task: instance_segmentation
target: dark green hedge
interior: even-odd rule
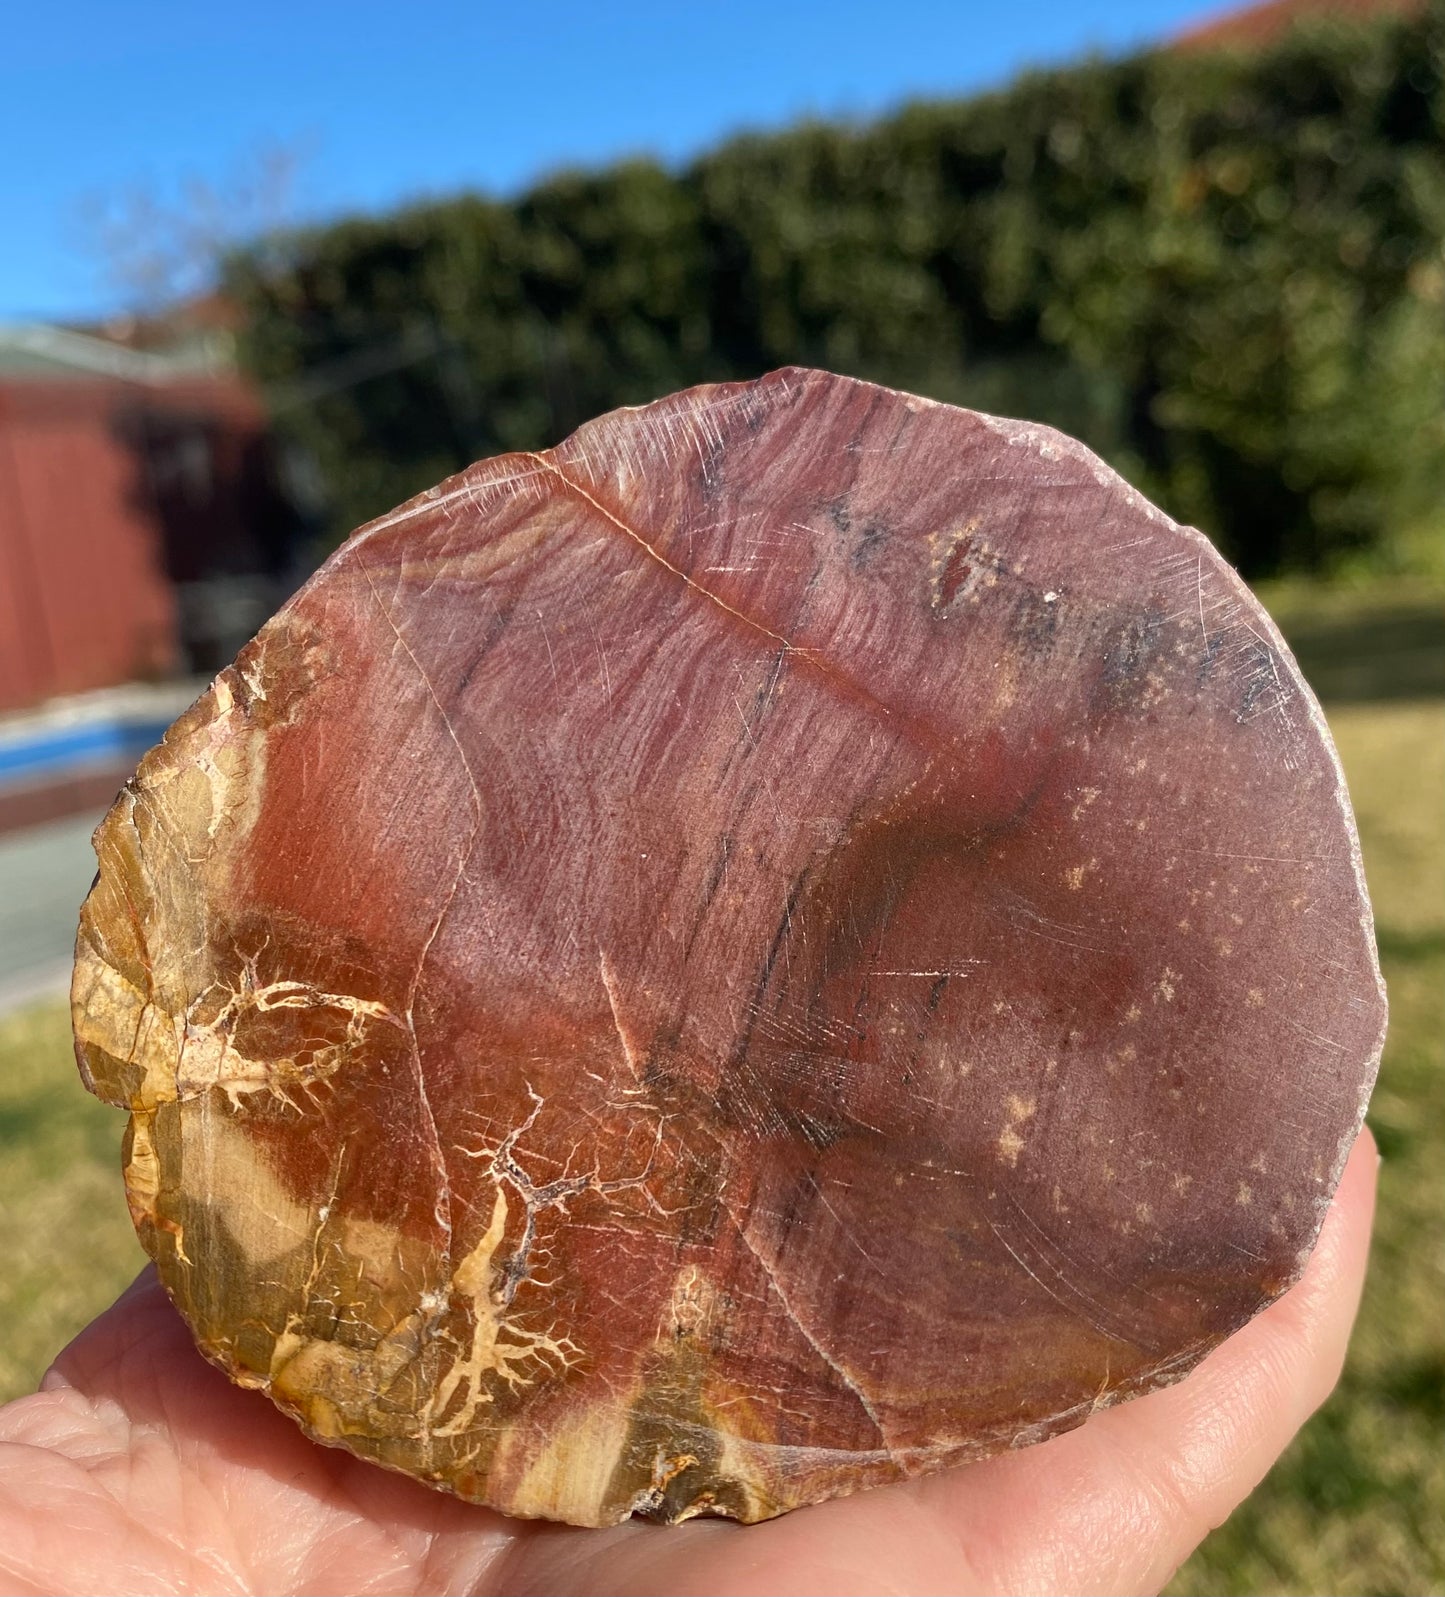
[[[1319,24],[1263,54],[1157,53],[1026,77],[1004,91],[960,103],[918,105],[868,127],[817,125],[733,141],[677,173],[643,162],[553,178],[510,204],[469,197],[271,240],[229,263],[229,284],[248,314],[243,356],[276,397],[278,422],[310,448],[323,477],[337,534],[483,453],[552,443],[590,415],[696,382],[756,374],[784,363],[816,364],[996,411],[1051,421],[1084,438],[1179,517],[1201,524],[1249,574],[1319,567],[1380,543],[1439,504],[1445,470],[1445,0],[1411,23]]]

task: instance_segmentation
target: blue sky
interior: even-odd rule
[[[253,0],[227,6],[175,0],[73,0],[67,4],[17,0],[0,19],[0,318],[86,316],[114,308],[115,294],[82,238],[84,202],[143,186],[164,198],[195,177],[222,186],[268,143],[304,152],[292,204],[296,219],[322,217],[470,187],[505,195],[559,165],[596,164],[639,151],[677,162],[736,130],[779,126],[805,114],[866,117],[915,97],[960,94],[1002,82],[1025,66],[1062,61],[1091,49],[1114,52],[1167,36],[1218,7],[1209,0],[799,0],[484,0],[403,4],[398,0]]]

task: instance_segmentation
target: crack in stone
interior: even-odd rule
[[[333,1076],[369,1021],[378,1020],[405,1029],[405,1021],[380,1002],[342,993],[324,992],[305,982],[283,980],[254,986],[254,962],[243,967],[243,981],[211,1020],[199,1023],[192,1017],[215,989],[200,993],[179,1020],[184,1029],[175,1071],[176,1101],[186,1102],[215,1087],[224,1092],[235,1110],[244,1094],[266,1089],[293,1107],[287,1087],[308,1088]],[[313,1051],[311,1059],[303,1066],[288,1056],[256,1059],[237,1051],[232,1040],[236,1026],[247,1012],[339,1010],[349,1016],[345,1038]]]
[[[629,1071],[641,1086],[643,1079],[643,1072],[638,1061],[635,1048],[628,1037],[622,1021],[619,1002],[619,986],[616,973],[604,950],[599,948],[599,971],[625,1061]]]
[[[604,521],[643,550],[650,559],[677,578],[690,590],[743,626],[780,646],[784,659],[793,659],[812,669],[842,695],[921,748],[929,760],[940,753],[959,754],[962,746],[958,738],[947,734],[922,715],[887,704],[851,674],[841,670],[816,651],[787,638],[730,604],[671,561],[651,542],[545,455],[528,451],[527,456],[566,489],[594,510]],[[776,670],[770,692],[776,684]]]
[[[805,1325],[779,1281],[773,1268],[754,1244],[745,1226],[726,1203],[725,1209],[739,1238],[760,1267],[789,1320],[821,1360],[843,1381],[871,1422],[890,1461],[906,1470],[903,1459],[896,1452],[873,1402],[857,1379],[818,1339]]]
[[[718,595],[667,559],[656,546],[603,504],[552,461],[539,453],[527,452],[527,457],[557,478],[566,488],[589,504],[600,516],[644,550],[649,557],[678,578],[688,587],[746,626],[770,639],[788,653],[810,654],[790,640],[730,605]]]
[[[442,1274],[449,1277],[453,1274],[455,1220],[452,1211],[453,1198],[450,1174],[436,1118],[428,1093],[415,1022],[415,1004],[427,958],[456,897],[481,830],[483,806],[478,780],[453,724],[437,694],[434,684],[383,600],[366,563],[358,554],[355,559],[378,610],[416,671],[454,747],[469,784],[473,809],[473,827],[460,853],[456,873],[424,943],[407,992],[405,1020],[410,1039],[410,1059],[420,1107],[430,1133],[434,1167],[439,1186],[434,1211],[435,1219],[444,1236]]]
[[[472,1341],[468,1352],[459,1356],[439,1383],[423,1417],[430,1435],[455,1436],[469,1430],[478,1408],[493,1401],[483,1381],[487,1375],[496,1375],[515,1391],[531,1382],[516,1366],[531,1358],[545,1364],[550,1357],[565,1371],[582,1351],[568,1336],[527,1328],[504,1316],[512,1297],[496,1285],[494,1257],[504,1238],[509,1209],[502,1183],[498,1180],[489,1226],[455,1271],[449,1287],[453,1294],[470,1300],[472,1316]],[[462,1404],[450,1419],[443,1418],[460,1391]]]

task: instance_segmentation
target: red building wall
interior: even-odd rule
[[[0,710],[29,706],[52,696],[165,675],[180,665],[176,603],[148,448],[157,416],[173,429],[178,418],[191,418],[212,454],[234,454],[263,427],[257,403],[238,383],[199,380],[155,390],[104,380],[77,378],[0,381]]]

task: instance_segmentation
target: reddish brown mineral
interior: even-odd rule
[[[73,995],[85,1080],[130,1114],[125,1173],[138,1231],[206,1353],[322,1439],[512,1513],[592,1524],[715,1513],[746,1520],[1053,1435],[1105,1404],[1176,1379],[1297,1277],[1362,1116],[1385,1014],[1348,800],[1322,718],[1271,621],[1199,534],[1176,526],[1070,439],[816,372],[790,371],[602,417],[552,452],[488,460],[355,534],[151,752],[96,834],[101,876],[83,911]]]

